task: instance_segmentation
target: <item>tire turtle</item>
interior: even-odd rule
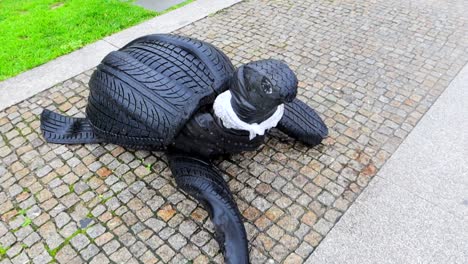
[[[209,213],[216,232],[216,238],[224,255],[226,263],[249,263],[247,237],[240,213],[230,191],[219,170],[209,160],[222,155],[256,150],[264,141],[266,131],[275,126],[286,134],[297,139],[310,146],[318,145],[328,133],[327,127],[313,109],[296,98],[298,80],[295,74],[284,62],[270,59],[247,63],[236,69],[224,53],[209,43],[186,37],[167,34],[158,34],[141,37],[131,42],[121,49],[106,56],[94,72],[89,83],[90,90],[85,118],[75,118],[44,110],[41,116],[41,129],[47,142],[64,144],[111,143],[134,149],[144,149],[168,152],[169,164],[178,187],[199,201]]]

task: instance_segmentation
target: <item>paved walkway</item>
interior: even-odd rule
[[[175,32],[209,41],[224,50],[236,65],[253,60],[272,57],[285,60],[297,72],[300,83],[299,97],[317,110],[330,128],[330,136],[321,147],[310,149],[288,138],[271,138],[262,149],[215,162],[225,174],[244,217],[249,236],[252,263],[276,262],[299,263],[306,260],[428,110],[468,60],[468,12],[463,1],[332,1],[281,1],[245,1],[183,28]],[[79,116],[83,115],[88,93],[86,84],[92,71],[87,71],[0,112],[0,252],[6,251],[2,258],[5,263],[19,263],[29,260],[39,264],[54,260],[60,263],[155,262],[183,263],[192,260],[196,263],[220,262],[222,258],[213,236],[213,229],[206,212],[194,202],[176,189],[163,153],[128,150],[112,145],[61,146],[45,143],[40,135],[38,115],[45,108]],[[122,33],[122,40],[132,34]]]
[[[370,185],[350,208],[309,259],[308,263],[468,263],[468,134],[468,64],[437,101],[373,180]]]

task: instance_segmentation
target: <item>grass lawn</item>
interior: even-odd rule
[[[0,81],[8,78],[70,52],[110,34],[116,32],[147,19],[158,15],[158,13],[146,10],[131,3],[134,1],[122,0],[0,0]],[[187,0],[184,5],[193,0]]]

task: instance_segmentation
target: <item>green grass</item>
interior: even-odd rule
[[[24,227],[29,226],[32,222],[32,220],[28,217],[26,216],[24,221],[21,226]]]
[[[0,260],[6,255],[6,251],[7,252],[9,248],[3,247],[0,243]]]
[[[133,4],[127,0],[65,0],[61,1],[53,0],[0,0],[0,32],[1,36],[0,47],[0,81],[8,78],[70,52],[110,34],[116,32],[147,19],[158,15],[158,13],[146,10]]]

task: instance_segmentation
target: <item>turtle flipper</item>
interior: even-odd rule
[[[41,115],[41,130],[46,141],[51,143],[66,144],[75,144],[98,143],[103,142],[93,131],[88,119],[84,118],[78,118],[68,117],[45,109]]]
[[[242,221],[240,213],[227,185],[220,174],[214,166],[206,161],[180,154],[174,154],[169,157],[171,170],[179,187],[200,202],[209,213],[212,221],[215,227],[216,239],[220,247],[224,254],[225,263],[238,264],[249,263],[249,257],[246,232]]]
[[[308,145],[314,146],[320,144],[323,139],[328,135],[328,129],[323,121],[313,109],[303,102],[298,99],[294,99],[291,103],[285,104],[285,111],[283,117],[278,124],[278,129],[290,136],[299,140]]]

